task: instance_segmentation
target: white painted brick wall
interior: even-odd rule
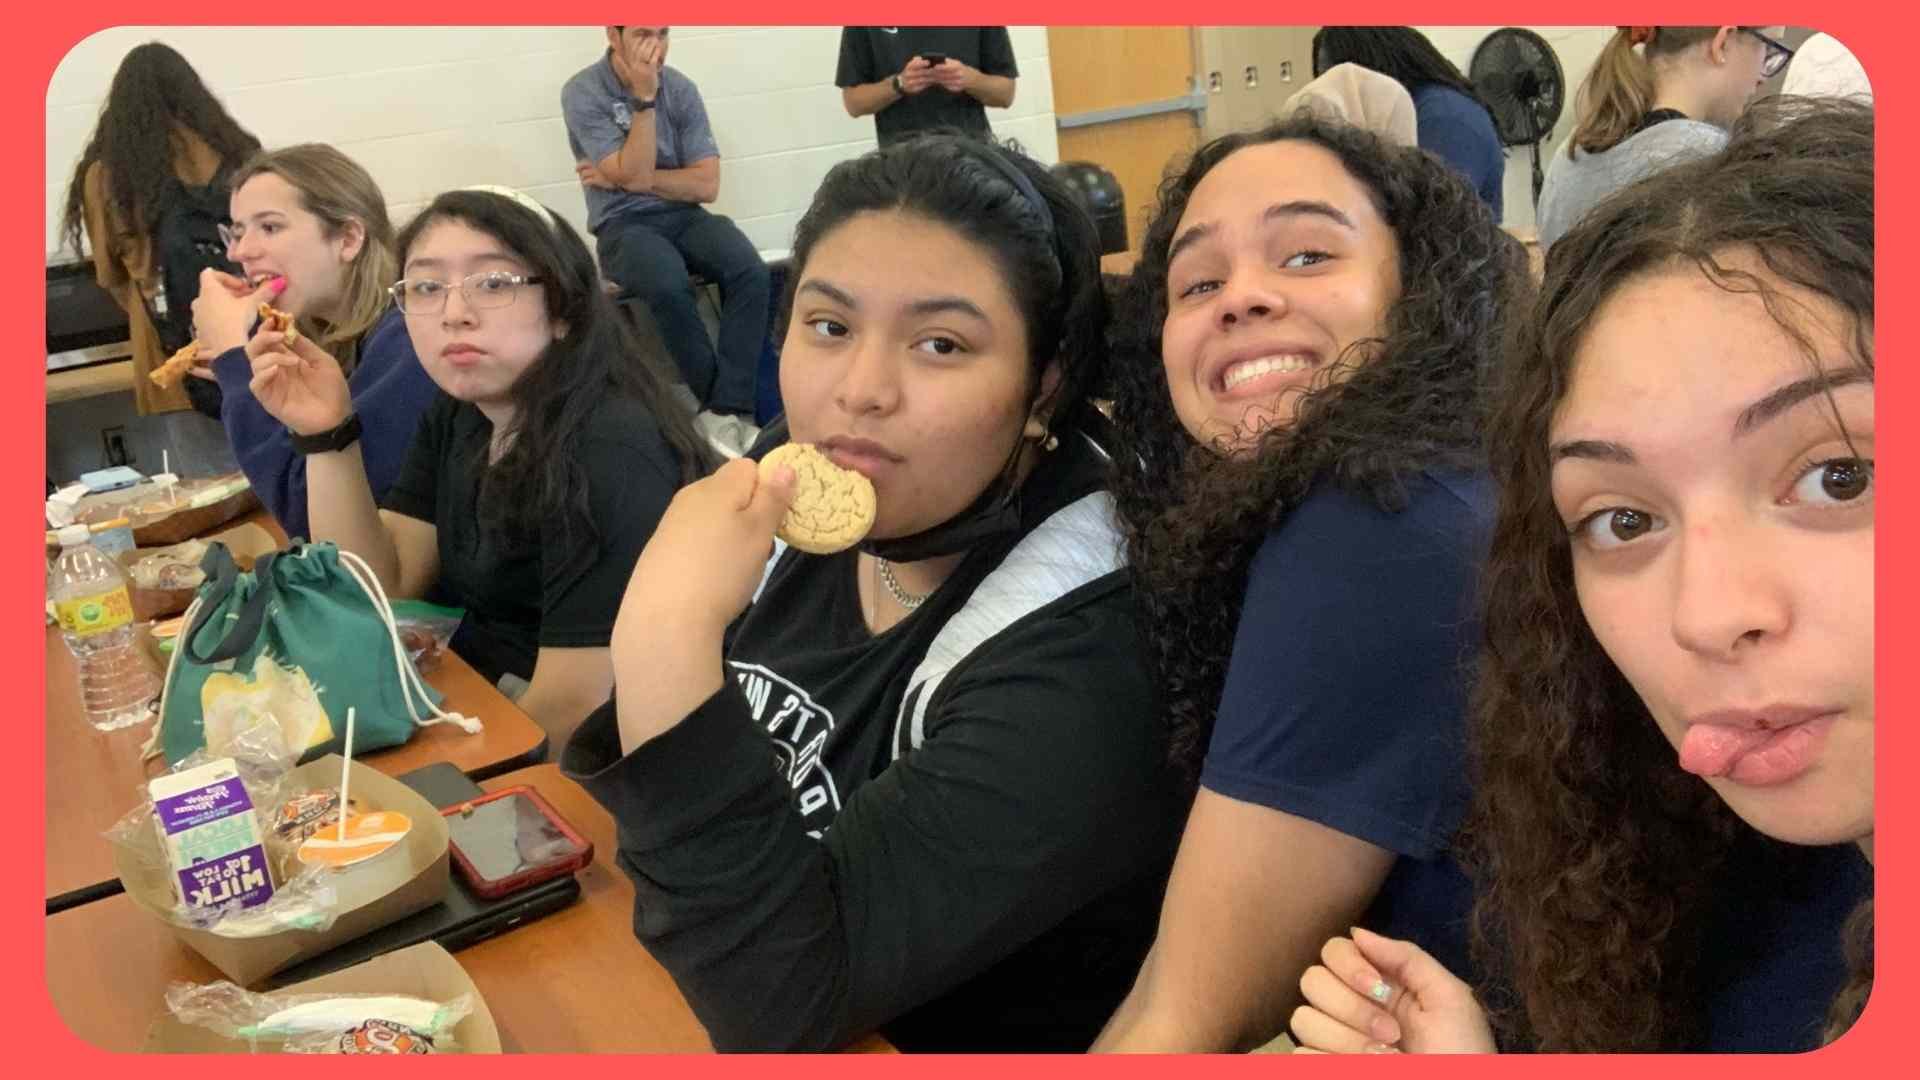
[[[440,191],[483,181],[518,186],[584,228],[585,211],[559,112],[560,89],[567,78],[599,57],[605,39],[599,27],[265,28],[118,27],[98,33],[73,46],[50,80],[47,99],[47,249],[50,261],[72,257],[59,251],[58,224],[73,171],[119,61],[134,44],[160,39],[185,55],[236,119],[269,146],[305,141],[331,142],[365,166],[381,186],[398,226]],[[873,121],[846,117],[834,79],[838,53],[839,27],[687,27],[675,27],[669,63],[699,84],[722,151],[723,183],[715,211],[732,215],[759,249],[783,249],[819,181],[833,164],[874,147]],[[987,111],[997,133],[1016,138],[1040,161],[1058,160],[1046,38],[1042,27],[1015,27],[1011,34],[1021,75],[1013,108]]]

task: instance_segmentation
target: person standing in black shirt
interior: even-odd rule
[[[451,646],[487,678],[518,689],[517,702],[557,746],[612,691],[608,647],[622,583],[676,489],[706,472],[712,456],[646,364],[602,290],[586,246],[566,222],[516,190],[498,188],[444,192],[407,226],[396,242],[404,278],[391,287],[419,360],[441,392],[421,417],[399,477],[378,504],[360,459],[359,424],[340,365],[308,339],[262,329],[248,343],[254,397],[291,432],[294,451],[307,455],[307,494],[312,534],[362,558],[394,597],[434,596],[468,610]]]
[[[780,380],[792,436],[873,479],[878,519],[860,546],[829,556],[770,550],[792,491],[790,469],[762,484],[752,461],[736,461],[677,495],[635,569],[612,637],[616,698],[583,723],[561,762],[618,820],[620,864],[636,883],[635,933],[672,975],[718,1049],[832,1048],[877,1029],[903,1050],[1084,1050],[1145,955],[1186,798],[1167,770],[1100,449],[1089,437],[1103,423],[1088,397],[1104,360],[1104,309],[1093,224],[1068,190],[1036,163],[980,139],[924,135],[834,167],[796,229]]]
[[[847,27],[843,29],[836,81],[849,116],[874,115],[879,144],[884,147],[915,132],[952,128],[984,136],[990,131],[984,107],[1008,108],[1013,102],[1018,71],[1006,27]]]

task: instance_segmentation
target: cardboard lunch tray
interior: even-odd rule
[[[199,590],[199,586],[177,589],[143,589],[133,582],[131,572],[133,565],[140,560],[174,545],[163,545],[156,547],[138,547],[119,554],[121,569],[128,574],[128,587],[136,621],[148,621],[182,613],[188,608]],[[250,571],[259,556],[276,550],[278,546],[271,534],[257,524],[245,523],[200,538],[209,543],[219,542],[225,545],[239,570]]]
[[[209,961],[234,983],[251,988],[274,973],[440,902],[449,890],[449,831],[443,818],[432,805],[406,785],[356,761],[351,764],[350,796],[370,810],[397,810],[412,819],[412,829],[398,847],[355,866],[333,872],[333,884],[341,909],[332,926],[321,932],[291,929],[258,937],[238,938],[174,924],[164,917],[175,906],[175,896],[164,856],[157,862],[143,862],[121,845],[115,845],[116,871],[130,899],[155,917],[156,924]],[[342,758],[330,754],[295,769],[289,790],[339,787]],[[260,808],[263,828],[269,828],[274,807]],[[160,851],[156,830],[153,851]]]
[[[360,964],[283,988],[279,993],[369,994],[409,996],[446,1003],[464,993],[472,995],[472,1011],[452,1028],[453,1053],[494,1054],[502,1052],[498,1032],[486,1003],[459,962],[439,944],[429,941],[380,956]],[[183,1023],[164,1011],[151,1025],[141,1051],[149,1053],[250,1053],[256,1048],[245,1040],[227,1038],[207,1028]],[[274,1040],[259,1040],[256,1047],[263,1052],[274,1052],[280,1045]]]

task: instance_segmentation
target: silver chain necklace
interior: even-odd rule
[[[882,582],[893,598],[905,610],[911,612],[923,604],[931,593],[916,595],[906,592],[898,582],[888,561],[883,558],[875,557]]]

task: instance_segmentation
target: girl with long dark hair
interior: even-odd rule
[[[607,647],[622,584],[676,489],[706,472],[710,459],[684,414],[671,403],[604,293],[584,243],[563,219],[509,188],[442,193],[403,230],[397,241],[401,279],[389,286],[414,351],[437,387],[391,489],[377,501],[362,460],[354,398],[339,362],[310,337],[258,329],[247,342],[251,396],[289,431],[304,454],[313,539],[333,541],[367,561],[389,593],[406,598],[433,594],[468,610],[451,646],[485,676],[521,691],[517,702],[558,744],[612,689]]]
[[[1874,137],[1870,108],[1785,100],[1741,121],[1723,153],[1661,174],[1607,201],[1553,251],[1540,299],[1504,366],[1490,442],[1503,496],[1487,575],[1486,646],[1474,713],[1478,792],[1471,836],[1483,890],[1475,920],[1502,1044],[1553,1050],[1807,1050],[1838,1037],[1859,1015],[1871,983],[1874,689]],[[1315,1050],[1489,1051],[1494,1031],[1471,989],[1413,943],[1360,931],[1328,942],[1294,1032]]]
[[[1459,174],[1436,158],[1344,125],[1299,117],[1210,143],[1165,184],[1135,274],[1117,352],[1115,487],[1137,585],[1140,616],[1176,763],[1198,784],[1151,956],[1099,1044],[1103,1049],[1214,1050],[1262,1044],[1280,1033],[1297,996],[1297,979],[1328,935],[1364,917],[1455,940],[1449,955],[1464,956],[1469,887],[1450,846],[1465,805],[1465,666],[1471,658],[1473,583],[1493,502],[1483,463],[1478,392],[1508,316],[1531,286],[1522,254]]]
[[[147,376],[168,357],[150,311],[164,290],[152,240],[161,215],[173,201],[187,198],[191,190],[215,186],[261,145],[231,117],[182,54],[159,42],[150,42],[131,49],[116,72],[91,139],[76,166],[67,194],[61,234],[76,256],[90,249],[97,281],[128,313],[136,408],[143,414],[185,409],[192,404],[188,389],[156,387]],[[208,395],[208,411],[217,414],[217,395]]]
[[[1064,183],[1025,156],[961,134],[923,134],[834,167],[796,228],[780,376],[790,437],[871,478],[878,514],[864,541],[834,555],[772,549],[792,477],[760,479],[753,461],[736,461],[678,495],[633,573],[613,640],[616,699],[584,725],[561,762],[620,822],[620,861],[637,888],[634,931],[668,970],[719,1049],[828,1048],[877,1029],[902,1050],[1084,1050],[1139,965],[1163,887],[1181,800],[1165,772],[1101,450],[1092,440],[1103,424],[1090,399],[1105,360],[1105,309],[1093,223]]]

